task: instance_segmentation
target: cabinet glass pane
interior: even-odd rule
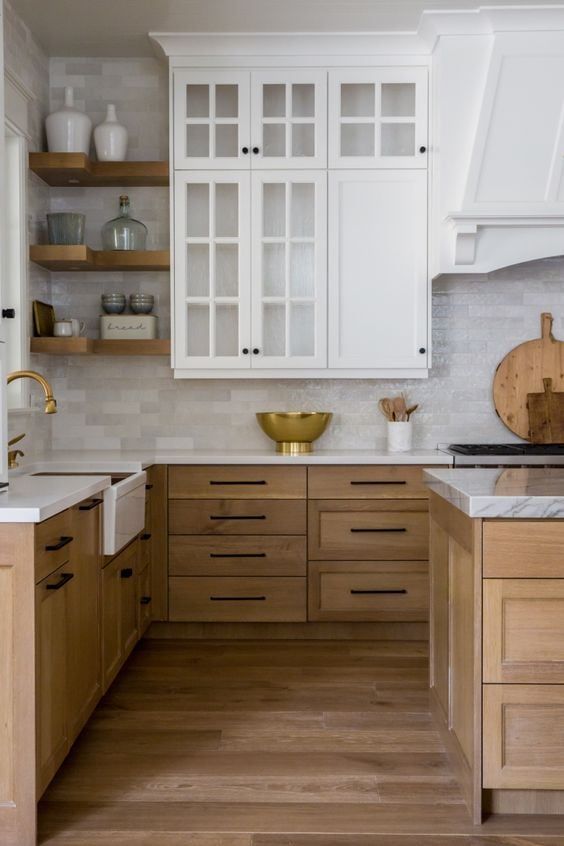
[[[238,323],[238,305],[234,305],[216,304],[215,351],[216,356],[237,356],[239,352]]]
[[[415,116],[415,83],[383,83],[381,87],[381,115],[391,117]]]
[[[297,157],[310,157],[314,156],[315,149],[314,136],[314,124],[293,124],[292,129],[292,156]]]
[[[201,296],[209,296],[209,244],[189,244],[187,247],[187,294],[192,297]]]
[[[286,114],[286,86],[283,84],[265,84],[263,87],[263,117],[284,117]]]
[[[315,225],[314,221],[315,207],[315,186],[310,183],[293,183],[291,189],[291,206],[290,225],[292,237],[314,237],[315,233]]]
[[[381,126],[381,156],[413,156],[415,153],[415,124],[389,124],[383,123]]]
[[[341,86],[341,117],[371,117],[375,116],[375,83],[343,83]]]
[[[216,124],[215,129],[215,154],[217,158],[226,157],[236,157],[238,154],[238,129],[236,124]]]
[[[292,117],[314,117],[315,113],[315,86],[312,84],[292,84]]]
[[[238,234],[238,186],[234,183],[218,183],[215,187],[215,215],[216,219],[215,233],[217,237],[236,237]]]
[[[209,117],[209,86],[205,84],[200,85],[196,84],[190,84],[186,86],[186,114],[188,118],[204,118]]]
[[[234,297],[238,295],[238,244],[215,244],[215,290],[216,296],[225,296]]]
[[[286,347],[285,340],[285,315],[286,309],[285,305],[280,304],[263,304],[263,352],[265,356],[284,356]]]
[[[269,297],[285,297],[285,244],[263,244],[263,295]]]
[[[209,230],[209,188],[208,184],[202,183],[192,183],[187,185],[187,229],[186,233],[187,237],[208,237],[210,233]]]
[[[314,304],[294,304],[291,305],[290,318],[290,356],[313,356],[315,353],[315,309]]]
[[[283,157],[286,153],[286,129],[284,124],[263,124],[263,157]]]
[[[292,243],[290,247],[290,296],[295,297],[314,297],[314,243]]]
[[[218,84],[215,89],[216,102],[215,113],[217,118],[234,118],[238,116],[238,85]]]
[[[209,356],[209,305],[194,305],[190,304],[187,308],[187,356]]]
[[[209,157],[209,126],[206,124],[188,124],[186,128],[187,157]]]
[[[341,156],[374,156],[375,152],[375,135],[374,124],[341,124]]]
[[[285,212],[286,206],[285,185],[281,183],[265,183],[263,187],[263,235],[266,237],[283,237],[285,234]]]

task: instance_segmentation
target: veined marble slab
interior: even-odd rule
[[[475,518],[533,518],[564,519],[564,468],[506,468],[502,469],[462,468],[429,470],[424,470],[424,479],[429,488],[468,516]]]

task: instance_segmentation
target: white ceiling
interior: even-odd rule
[[[154,55],[147,35],[149,31],[169,32],[241,32],[266,31],[281,32],[304,31],[415,31],[422,9],[465,9],[488,5],[515,5],[517,0],[418,0],[12,0],[12,4],[50,56],[137,56]],[[526,6],[545,5],[546,0],[528,0]]]

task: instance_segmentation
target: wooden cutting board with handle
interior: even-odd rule
[[[528,393],[527,402],[529,421],[530,442],[538,444],[564,443],[564,392],[552,392],[552,378],[544,378],[544,389],[543,393]]]
[[[527,440],[531,439],[528,402],[528,394],[546,395],[544,379],[551,379],[551,392],[553,397],[564,390],[564,342],[555,339],[552,333],[553,319],[551,313],[542,313],[541,318],[541,338],[525,342],[516,347],[508,353],[496,369],[493,386],[493,395],[495,407],[499,417],[510,430],[520,437]],[[555,410],[553,425],[556,431],[560,431],[561,424]],[[549,442],[564,442],[558,440]]]

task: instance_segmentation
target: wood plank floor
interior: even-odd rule
[[[382,846],[564,846],[564,818],[494,817],[480,827],[472,826],[429,711],[426,644],[416,642],[302,641],[192,641],[144,640],[139,646],[88,724],[39,806],[40,843],[54,846]]]

